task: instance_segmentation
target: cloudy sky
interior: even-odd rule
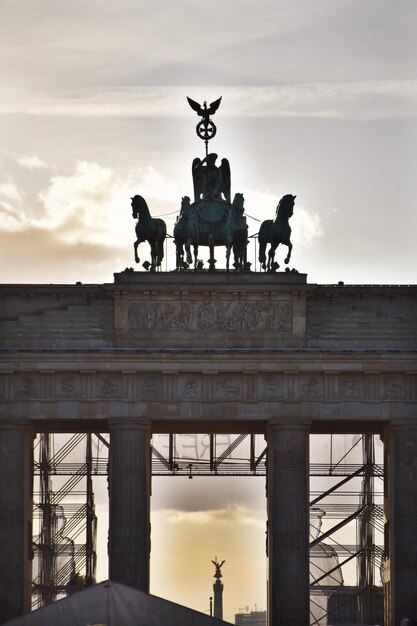
[[[416,0],[213,0],[209,2],[153,0],[0,0],[0,281],[5,283],[112,282],[112,273],[133,265],[134,222],[131,216],[130,196],[143,194],[154,215],[164,215],[171,234],[182,195],[192,195],[191,161],[204,155],[202,142],[195,135],[196,116],[187,105],[186,97],[209,102],[224,96],[215,118],[218,133],[210,148],[231,162],[232,192],[244,192],[250,235],[257,232],[260,220],[273,217],[278,199],[287,192],[298,195],[292,223],[294,248],[291,266],[307,273],[310,283],[415,283],[417,262],[416,159],[417,153]],[[223,502],[211,497],[205,517],[197,518],[177,505],[159,503],[157,524],[179,528],[181,520],[200,533],[225,523]],[[258,525],[260,502],[251,490],[231,488],[229,530],[239,516],[246,531]],[[229,610],[257,602],[264,605],[264,600],[247,594]],[[204,558],[229,558],[219,545],[211,548]],[[164,594],[166,587],[154,577],[153,592]],[[145,243],[140,250],[141,262],[149,255]],[[173,557],[167,570],[178,576]],[[263,546],[263,529],[257,541]]]
[[[415,171],[417,82],[416,75],[417,41],[415,37],[416,0],[290,0],[175,1],[37,0],[1,0],[1,25],[0,246],[2,282],[111,282],[113,272],[134,264],[132,249],[134,234],[129,197],[138,192],[146,198],[154,215],[165,215],[171,234],[182,194],[192,195],[191,160],[203,154],[203,146],[194,133],[198,119],[185,102],[187,94],[199,102],[224,98],[215,119],[219,131],[211,148],[231,162],[233,192],[244,192],[248,215],[262,220],[273,216],[277,200],[285,193],[297,194],[293,225],[293,266],[308,274],[310,282],[415,283],[416,179]],[[248,217],[250,234],[256,233],[260,223]],[[142,245],[141,262],[149,255],[146,243]]]

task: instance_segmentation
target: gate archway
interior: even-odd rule
[[[386,623],[391,624],[416,610],[413,540],[415,529],[416,487],[412,479],[417,449],[415,341],[417,330],[414,287],[342,286],[308,285],[303,274],[245,274],[185,275],[124,273],[115,276],[115,284],[94,286],[2,286],[2,328],[0,425],[2,446],[0,493],[1,517],[0,540],[5,559],[0,567],[0,588],[4,590],[3,621],[28,609],[30,589],[31,441],[34,431],[111,432],[110,489],[110,576],[141,590],[148,590],[150,446],[151,432],[265,432],[268,446],[269,610],[271,626],[309,623],[308,534],[308,440],[310,433],[375,432],[383,434],[388,464],[386,487],[386,546],[388,550],[385,571]]]

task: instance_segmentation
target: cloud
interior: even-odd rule
[[[132,229],[132,219],[130,205],[130,197],[138,191],[148,199],[156,214],[164,210],[171,198],[177,199],[180,195],[175,183],[166,179],[153,168],[133,168],[122,177],[112,170],[93,162],[82,161],[77,163],[74,173],[52,176],[47,187],[32,195],[26,194],[22,197],[12,181],[0,186],[0,194],[6,195],[10,200],[16,200],[16,207],[3,205],[3,210],[0,214],[0,229],[5,230],[9,229],[26,231],[30,228],[54,232],[54,236],[65,242],[95,242],[110,246],[122,240]],[[9,221],[2,220],[5,215]],[[10,228],[10,219],[14,220]]]
[[[307,117],[349,120],[362,120],[411,117],[415,117],[417,110],[417,80],[371,80],[355,82],[319,82],[256,86],[210,87],[212,93],[223,93],[222,114],[226,116],[261,117]],[[142,86],[114,88],[83,92],[69,96],[27,95],[22,98],[15,94],[0,105],[0,114],[25,114],[46,116],[50,115],[84,117],[189,117],[190,111],[186,104],[186,97],[190,91],[190,87],[159,86],[153,87]],[[193,86],[193,99],[202,101],[206,97],[207,87]]]
[[[299,207],[294,210],[294,214],[291,222],[293,231],[292,238],[293,243],[305,246],[309,246],[314,243],[314,240],[323,236],[324,232],[321,224],[321,220],[319,215],[300,207]]]
[[[232,504],[224,508],[200,511],[191,511],[165,510],[163,514],[169,523],[178,524],[187,523],[200,525],[211,524],[233,524],[256,525],[264,526],[264,521],[263,516],[260,520],[256,515],[256,512],[250,510],[244,506],[236,504]]]
[[[297,199],[293,216],[290,223],[292,230],[291,243],[307,247],[314,243],[315,240],[323,236],[324,232],[320,217],[316,212],[310,211],[297,204]],[[249,189],[244,192],[246,212],[248,219],[250,229],[254,227],[251,218],[256,218],[260,222],[267,219],[272,219],[279,200],[282,194],[277,195],[269,192],[261,192]]]
[[[0,187],[0,239],[1,257],[15,259],[13,267],[8,266],[4,281],[23,282],[27,273],[27,260],[31,258],[31,280],[62,281],[62,277],[79,280],[81,275],[88,276],[89,280],[98,280],[98,271],[103,281],[103,271],[110,277],[112,273],[132,264],[132,245],[135,238],[134,230],[135,222],[131,215],[130,198],[136,193],[141,193],[146,197],[153,215],[176,210],[179,193],[175,184],[153,168],[132,168],[123,175],[112,169],[94,162],[80,161],[72,172],[52,176],[41,190],[18,189],[11,179]],[[146,259],[146,244],[143,244],[143,253]]]
[[[10,177],[7,182],[0,184],[0,198],[5,197],[11,200],[16,200],[20,201],[20,194],[18,189],[16,185]]]
[[[42,169],[46,169],[47,165],[37,156],[28,156],[26,157],[22,157],[17,160],[19,164],[30,169],[31,170]]]

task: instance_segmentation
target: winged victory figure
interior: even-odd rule
[[[192,172],[194,187],[194,201],[196,202],[201,199],[206,200],[222,200],[222,193],[225,200],[230,203],[231,199],[231,178],[229,161],[225,158],[222,159],[220,167],[216,167],[217,154],[211,153],[201,160],[198,157],[193,160],[192,167]]]
[[[218,579],[222,577],[221,570],[221,568],[226,561],[224,559],[220,564],[219,562],[216,555],[215,560],[212,560],[213,565],[214,563],[215,568],[215,572],[214,577]]]

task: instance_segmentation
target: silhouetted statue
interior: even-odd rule
[[[220,579],[222,576],[221,572],[221,568],[226,561],[224,559],[220,564],[218,561],[216,556],[214,561],[212,560],[213,565],[214,563],[215,568],[215,572],[214,576],[216,579]]]
[[[176,247],[176,270],[182,270],[192,264],[191,246],[196,241],[197,235],[197,226],[194,220],[194,215],[191,208],[190,199],[187,195],[182,198],[180,214],[174,227],[173,235]],[[186,263],[185,265],[184,256],[186,251]]]
[[[210,115],[214,115],[221,103],[221,97],[217,100],[213,102],[207,107],[206,101],[202,106],[191,98],[187,97],[188,102],[191,107],[203,119],[197,124],[196,129],[197,136],[203,140],[204,140],[206,149],[206,157],[208,154],[208,143],[216,134],[217,130],[215,125],[210,118]]]
[[[197,112],[197,114],[203,118],[202,122],[203,121],[207,123],[209,121],[210,115],[214,115],[221,103],[222,97],[213,102],[207,107],[206,101],[202,106],[197,102],[188,97],[187,96],[187,100],[192,109]]]
[[[229,215],[226,227],[227,242],[226,247],[226,269],[229,270],[230,251],[233,250],[234,258],[234,268],[237,270],[243,270],[247,269],[247,255],[248,233],[248,228],[246,220],[244,216],[244,198],[242,193],[236,193],[232,204],[229,210]]]
[[[288,264],[291,256],[292,244],[290,240],[291,232],[291,228],[289,225],[289,220],[292,216],[296,196],[289,194],[282,197],[277,206],[275,220],[266,220],[261,225],[258,238],[259,244],[259,260],[263,269],[273,271],[280,266],[274,262],[274,258],[276,249],[279,244],[285,244],[288,248],[288,253],[284,262]],[[269,242],[270,246],[268,257],[268,261],[266,261],[266,246]]]
[[[226,201],[230,203],[230,191],[231,185],[230,166],[227,159],[222,159],[220,168],[216,166],[217,154],[211,153],[202,160],[195,158],[192,164],[192,171],[194,187],[194,201],[196,202],[201,199],[206,200],[222,200],[222,192]]]
[[[164,243],[167,231],[165,222],[159,218],[152,218],[150,214],[149,209],[146,202],[142,196],[136,195],[131,199],[132,213],[133,218],[139,218],[135,228],[137,239],[134,244],[135,261],[139,264],[139,259],[137,251],[139,244],[144,241],[148,241],[151,249],[151,261],[150,270],[153,271],[160,266],[164,256]]]

